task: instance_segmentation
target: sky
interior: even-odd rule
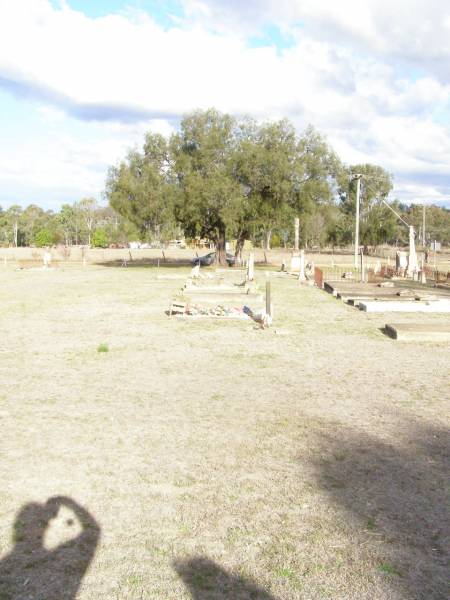
[[[288,118],[300,133],[310,124],[323,134],[346,165],[368,162],[382,166],[393,175],[394,189],[390,197],[408,203],[434,203],[450,207],[450,2],[444,0],[207,0],[0,0],[0,205],[4,208],[16,203],[24,206],[34,203],[50,210],[91,195],[102,201],[108,167],[122,160],[129,149],[142,146],[144,133],[150,130],[168,135],[177,129],[183,115],[193,110],[213,107],[237,116],[250,115],[261,121]]]

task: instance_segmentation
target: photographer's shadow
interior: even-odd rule
[[[200,556],[181,561],[177,561],[173,564],[174,568],[187,587],[193,600],[276,600],[273,596],[253,582],[240,576],[231,574],[226,571],[219,565],[205,557]]]
[[[15,519],[13,534],[14,547],[11,552],[0,561],[0,599],[5,600],[23,600],[28,597],[37,600],[75,600],[79,587],[93,557],[100,535],[100,527],[93,517],[81,506],[72,499],[60,496],[51,498],[44,504],[30,503],[22,507]],[[52,549],[47,549],[44,545],[44,537],[51,522],[58,514],[61,508],[68,509],[74,514],[75,520],[70,519],[66,521],[69,528],[76,525],[79,533],[67,541],[58,545]]]

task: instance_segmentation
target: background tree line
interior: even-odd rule
[[[116,244],[120,245],[125,244],[131,239],[136,240],[140,236],[136,227],[121,216],[111,208],[99,206],[96,200],[92,198],[84,198],[72,204],[63,204],[59,212],[45,210],[34,204],[30,205],[24,209],[18,205],[14,205],[5,210],[0,207],[0,246],[31,246],[42,247],[62,244],[67,246],[81,244],[96,247],[106,247]]]
[[[285,120],[260,124],[249,118],[238,119],[211,109],[188,114],[181,122],[179,130],[168,139],[158,134],[147,133],[142,151],[132,150],[118,166],[110,167],[107,180],[106,195],[112,208],[138,228],[142,238],[163,236],[179,225],[188,237],[201,236],[214,242],[223,263],[225,240],[236,239],[236,255],[241,249],[246,238],[267,248],[292,244],[293,216],[300,217],[301,241],[305,247],[330,245],[343,246],[353,242],[356,195],[355,174],[363,174],[361,190],[361,243],[372,246],[384,243],[407,243],[408,231],[381,201],[387,198],[393,187],[392,176],[379,166],[368,164],[345,166],[323,137],[311,125],[299,136],[290,122]],[[428,233],[445,243],[450,243],[450,210],[429,206]],[[405,206],[394,202],[394,207],[416,226],[419,208]]]
[[[211,109],[188,114],[181,122],[179,130],[168,139],[150,132],[146,135],[142,150],[134,149],[118,164],[110,168],[107,177],[105,194],[110,206],[99,206],[94,198],[85,198],[73,204],[63,204],[59,212],[46,211],[33,203],[24,209],[16,205],[0,212],[0,245],[35,246],[86,244],[102,247],[134,241],[161,243],[181,236],[206,238],[217,246],[220,260],[224,261],[225,241],[236,239],[236,253],[241,252],[245,239],[267,248],[293,245],[293,217],[300,217],[301,242],[304,247],[345,246],[353,243],[356,199],[356,174],[363,174],[361,186],[361,243],[368,246],[408,242],[408,230],[380,200],[387,199],[393,187],[392,176],[380,166],[369,164],[345,165],[323,137],[311,125],[299,135],[288,120],[260,123],[248,118],[238,119]],[[450,245],[450,210],[427,205],[427,237]],[[422,224],[422,207],[390,202],[418,231]]]

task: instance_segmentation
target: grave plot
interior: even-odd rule
[[[406,312],[435,313],[450,313],[450,300],[446,299],[437,299],[435,300],[397,300],[386,301],[380,300],[364,300],[359,303],[359,309],[366,312]]]
[[[401,341],[424,342],[450,342],[450,322],[435,323],[412,323],[390,324],[385,324],[385,333],[394,339]]]
[[[388,281],[380,283],[357,283],[353,281],[332,282],[324,281],[324,289],[339,299],[366,312],[450,312],[450,295],[442,290],[410,282],[405,286],[393,281]]]
[[[227,306],[223,304],[216,304],[212,303],[209,305],[205,303],[201,304],[187,300],[184,298],[178,299],[176,298],[172,300],[169,312],[169,316],[192,318],[200,318],[211,317],[248,320],[249,316],[244,310],[244,306]]]
[[[270,324],[272,320],[272,307],[270,293],[270,282],[266,282],[266,295],[259,291],[257,284],[253,280],[249,281],[247,272],[247,278],[238,282],[226,279],[221,275],[216,281],[200,279],[197,272],[193,274],[197,277],[189,278],[182,290],[173,298],[169,311],[169,316],[174,316],[186,318],[204,318],[208,317],[234,319],[252,319],[264,327]],[[235,272],[231,277],[235,277]]]

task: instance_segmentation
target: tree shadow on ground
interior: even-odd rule
[[[188,588],[193,600],[275,600],[274,597],[250,581],[241,577],[235,575],[231,575],[214,562],[204,557],[197,557],[182,561],[175,561],[174,567],[180,577]]]
[[[316,475],[322,488],[337,507],[346,513],[345,524],[357,526],[356,542],[361,531],[366,540],[372,540],[380,561],[377,568],[388,577],[392,586],[392,599],[417,600],[443,600],[449,596],[448,569],[450,530],[449,508],[450,504],[449,456],[450,440],[448,431],[427,426],[414,426],[409,427],[408,434],[392,444],[366,434],[340,429],[332,434],[324,433],[320,444],[322,457],[315,462]]]
[[[98,266],[111,267],[142,268],[171,268],[192,267],[190,260],[184,259],[179,259],[167,258],[166,260],[155,258],[134,258],[131,260],[125,257],[125,261],[121,259],[94,261],[90,263]]]
[[[0,600],[23,600],[27,599],[46,600],[75,600],[79,587],[93,557],[100,535],[100,527],[92,516],[82,507],[72,499],[63,496],[50,498],[45,504],[30,503],[22,507],[15,520],[13,528],[13,536],[14,546],[11,552],[0,561]],[[57,517],[61,508],[70,509],[76,520],[68,519],[65,524],[69,527],[76,527],[80,533],[68,541],[59,545],[53,549],[47,549],[44,544],[44,537],[53,519]]]

